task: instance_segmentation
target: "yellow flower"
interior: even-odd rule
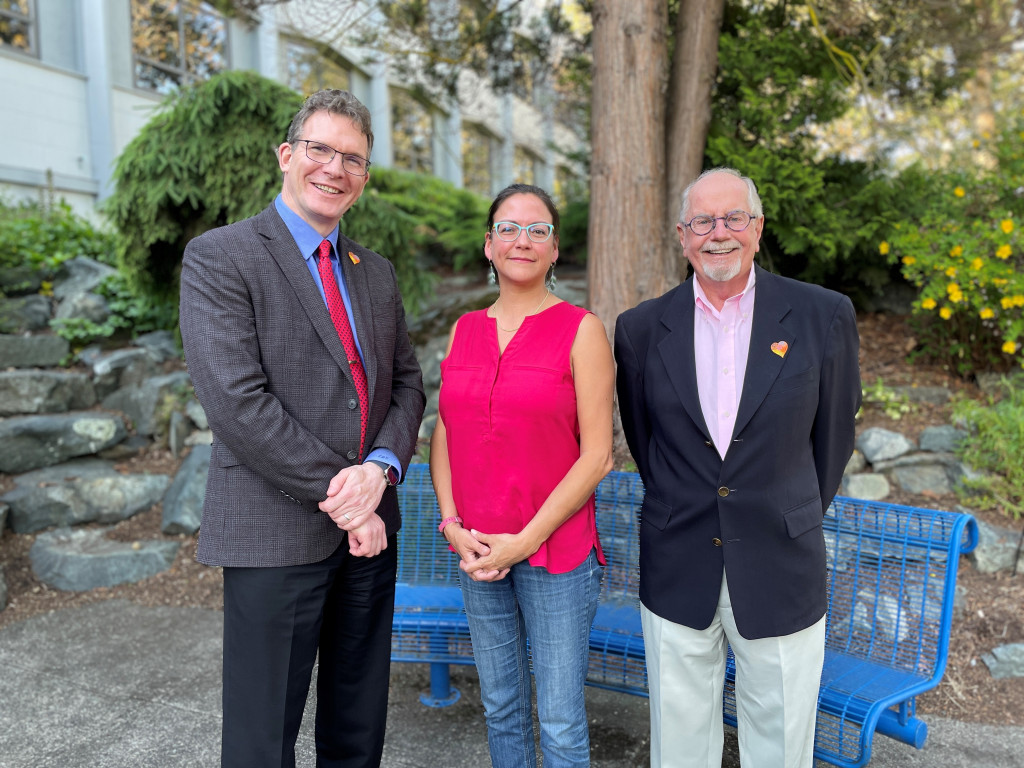
[[[1008,280],[1005,278],[994,278],[992,282],[997,286],[1002,286],[1007,284]]]
[[[1004,260],[1009,258],[1012,253],[1011,245],[1007,244],[1004,244],[998,248],[995,255],[999,258]]]
[[[960,198],[964,197],[966,193],[963,187],[957,186],[954,190],[954,195]]]
[[[975,150],[976,149],[980,147],[980,143],[978,139],[974,139],[973,141],[972,139],[972,146]]]
[[[957,273],[957,267],[951,266],[946,268],[945,273],[948,277],[955,277]]]
[[[882,241],[879,245],[879,251],[882,256],[887,255],[890,251],[890,246],[887,241]]]
[[[1014,227],[1013,221],[1010,219],[1006,219],[1001,222],[1000,227],[1005,234],[1009,234],[1013,231]]]
[[[1003,309],[1009,309],[1013,307],[1013,299],[1010,297],[1005,297],[1005,296],[1001,298],[1001,305]]]
[[[963,253],[963,247],[959,245],[955,245],[950,251],[950,256],[954,258],[960,257]]]
[[[934,309],[936,305],[936,301],[931,298],[927,298],[922,301],[921,305],[923,309],[928,310]]]
[[[990,319],[994,317],[994,312],[991,308],[985,307],[980,312],[980,317],[983,319]]]
[[[912,265],[916,262],[916,258],[913,256],[904,256],[902,259],[902,263],[906,265]]]
[[[983,265],[983,260],[980,258],[975,258],[971,264],[971,268],[975,270],[980,270]]]
[[[1002,346],[1002,351],[1007,354],[1013,354],[1016,352],[1017,346],[1014,341],[1006,341]]]
[[[952,315],[952,310],[948,307],[944,307],[941,308],[939,313],[943,320],[948,320]]]
[[[1018,306],[1016,307],[1024,306],[1024,295],[1017,294],[1012,297],[1013,306]]]

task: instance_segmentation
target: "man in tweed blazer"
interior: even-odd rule
[[[401,523],[394,484],[412,457],[425,402],[420,371],[410,341],[392,264],[341,234],[338,222],[366,187],[373,138],[368,110],[346,91],[322,91],[310,97],[293,120],[285,142],[276,150],[284,181],[278,199],[255,217],[208,232],[188,243],[182,267],[180,321],[187,362],[197,394],[207,414],[214,437],[197,557],[202,563],[223,567],[225,598],[222,765],[249,768],[295,766],[294,746],[319,649],[316,737],[317,766],[379,766],[383,744],[389,679],[390,641],[397,559],[395,537]],[[366,427],[361,454],[361,403],[345,347],[326,301],[341,294],[367,380]],[[330,242],[330,266],[318,260],[323,240]]]

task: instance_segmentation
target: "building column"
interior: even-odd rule
[[[89,143],[91,174],[97,185],[97,202],[101,202],[110,196],[114,190],[112,177],[115,161],[113,127],[112,85],[108,55],[107,13],[105,0],[82,0],[79,6],[82,33],[83,65],[86,78],[86,108]]]

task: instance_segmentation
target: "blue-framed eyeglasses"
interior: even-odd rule
[[[500,221],[494,224],[492,228],[497,237],[501,240],[507,242],[515,242],[522,231],[526,230],[529,239],[535,243],[543,243],[550,239],[555,229],[551,223],[537,222],[523,226],[514,222]]]

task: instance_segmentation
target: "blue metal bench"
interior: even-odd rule
[[[928,727],[915,716],[915,696],[936,686],[945,670],[959,556],[977,545],[977,525],[968,515],[837,497],[826,515],[824,525],[829,561],[830,591],[825,663],[819,696],[815,756],[829,763],[854,768],[868,764],[875,730],[921,749]],[[404,528],[399,535],[399,564],[391,660],[431,664],[431,691],[420,698],[427,705],[444,706],[458,700],[459,692],[450,685],[449,664],[473,665],[472,650],[458,582],[457,561],[436,529],[439,513],[426,465],[412,465],[399,489]],[[601,600],[590,637],[589,685],[646,697],[647,678],[638,604],[638,517],[644,487],[635,473],[611,472],[597,489],[597,522],[608,562]],[[735,726],[734,663],[729,653],[723,719]]]

